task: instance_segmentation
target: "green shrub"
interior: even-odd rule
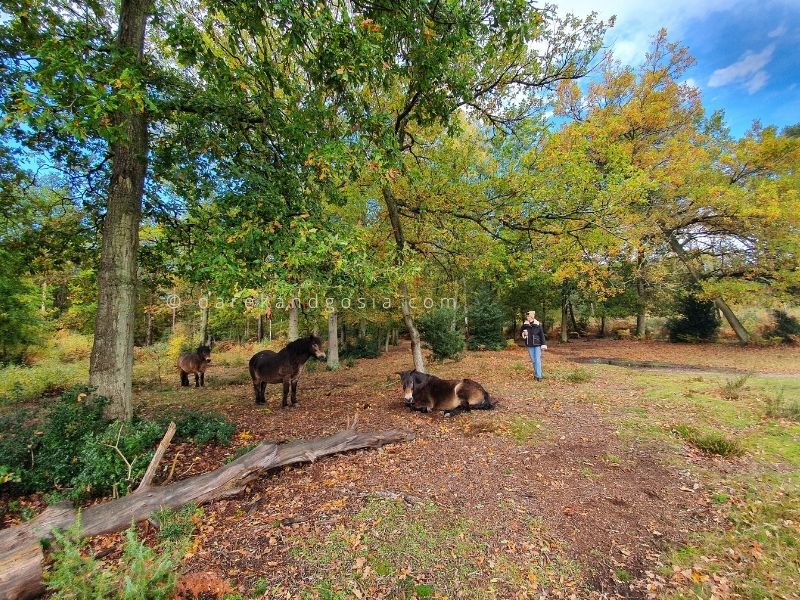
[[[356,337],[353,341],[348,343],[343,349],[340,349],[339,355],[340,359],[376,358],[381,355],[381,344],[377,337],[367,337],[361,338]]]
[[[726,381],[720,390],[723,398],[730,400],[736,400],[740,398],[744,387],[749,377],[749,373],[734,379],[730,379]]]
[[[781,389],[776,395],[767,399],[766,408],[766,416],[773,418],[779,418],[800,421],[800,400],[786,401],[784,389]]]
[[[196,522],[203,514],[203,509],[198,507],[193,502],[185,505],[178,510],[174,510],[167,508],[161,509],[153,513],[153,517],[157,520],[159,530],[157,536],[160,542],[178,542],[191,536],[196,528]]]
[[[592,380],[592,373],[587,370],[588,369],[578,367],[569,371],[564,375],[564,379],[569,382],[578,384],[582,383],[586,383]]]
[[[235,431],[235,425],[229,422],[223,417],[216,413],[206,413],[185,409],[164,418],[160,421],[165,424],[172,420],[176,422],[176,437],[190,440],[199,445],[203,445],[213,441],[223,445],[229,444]]]
[[[717,432],[711,432],[703,433],[692,427],[687,425],[678,425],[672,428],[672,432],[684,439],[699,449],[705,452],[726,457],[731,456],[739,456],[744,453],[744,449],[738,441],[727,438]]]
[[[680,316],[669,319],[666,324],[672,342],[688,342],[707,341],[715,339],[721,323],[716,307],[712,301],[699,299],[696,295],[688,294],[681,297],[678,302],[678,311]]]
[[[102,496],[112,494],[116,496],[125,495],[131,491],[134,484],[142,478],[154,454],[154,447],[164,434],[165,428],[159,423],[142,420],[136,420],[128,424],[110,423],[103,432],[86,436],[79,460],[80,471],[71,483],[72,491],[69,496],[78,499],[90,496]],[[119,453],[125,457],[124,461]]]
[[[48,410],[38,419],[31,411],[19,410],[0,417],[0,464],[17,476],[6,483],[16,491],[23,492],[59,490],[61,495],[76,499],[116,492],[123,495],[142,476],[152,456],[153,447],[165,430],[157,423],[139,420],[123,425],[103,418],[103,409],[107,402],[104,398],[92,396],[87,387],[77,387],[53,401]]]
[[[793,317],[783,310],[773,310],[773,317],[775,322],[774,326],[768,333],[773,337],[777,337],[786,343],[795,343],[800,341],[800,321]]]
[[[465,344],[463,332],[455,326],[458,316],[456,310],[445,308],[438,308],[419,317],[418,323],[421,336],[426,345],[432,352],[432,360],[442,360],[450,358],[457,359],[464,352]]]
[[[468,347],[473,350],[496,349],[503,349],[506,344],[502,331],[506,316],[501,304],[496,299],[495,295],[487,288],[481,288],[474,293],[468,312],[468,319],[470,336]]]
[[[126,540],[123,555],[119,564],[114,567],[104,565],[85,551],[87,542],[79,536],[80,527],[78,523],[63,533],[55,532],[55,550],[52,556],[54,562],[44,577],[46,587],[52,593],[51,598],[62,600],[169,600],[173,597],[180,564],[188,546],[188,535],[176,541],[164,541],[155,549],[150,548],[137,538],[134,526],[125,532]]]

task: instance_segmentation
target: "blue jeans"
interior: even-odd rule
[[[541,356],[542,351],[541,346],[534,346],[526,348],[528,349],[533,366],[534,367],[535,377],[540,378],[542,377],[542,373]]]

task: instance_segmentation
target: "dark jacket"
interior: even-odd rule
[[[541,323],[535,323],[531,324],[526,322],[522,326],[520,332],[520,336],[524,330],[528,331],[527,341],[524,337],[523,340],[528,347],[546,345],[546,337]]]

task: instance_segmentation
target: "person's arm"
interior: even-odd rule
[[[527,342],[528,336],[528,331],[524,322],[520,330],[520,334],[523,340]]]
[[[542,348],[543,350],[547,350],[547,342],[543,325],[540,325],[541,330],[542,342]]]

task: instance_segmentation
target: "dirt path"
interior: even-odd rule
[[[660,549],[683,538],[686,531],[702,527],[709,517],[707,504],[692,491],[696,484],[661,459],[658,447],[641,447],[616,435],[613,424],[570,385],[552,379],[537,385],[526,371],[519,372],[520,352],[470,354],[462,361],[432,367],[441,376],[469,376],[482,382],[501,403],[493,412],[475,412],[454,418],[409,412],[401,400],[396,371],[406,366],[408,350],[398,349],[376,360],[360,360],[354,369],[309,373],[299,387],[299,407],[279,410],[276,385],[270,390],[267,410],[254,407],[249,385],[230,385],[193,392],[180,390],[168,400],[218,409],[237,422],[240,439],[285,440],[331,434],[357,413],[362,428],[408,427],[416,432],[416,441],[379,452],[363,452],[326,459],[317,464],[275,473],[253,486],[245,497],[215,503],[206,509],[206,523],[197,541],[198,549],[187,563],[189,570],[211,570],[236,581],[243,591],[265,581],[278,598],[286,590],[312,589],[325,576],[296,554],[304,539],[327,539],[341,526],[357,529],[359,514],[372,498],[410,498],[409,519],[416,513],[415,503],[432,503],[446,521],[465,517],[482,530],[480,548],[452,558],[475,567],[469,583],[477,597],[512,597],[521,587],[580,597],[642,597],[641,575],[655,564]],[[184,477],[217,466],[231,450],[219,448],[193,458],[185,446],[173,449],[190,468],[179,474]],[[459,597],[472,597],[466,589],[448,589],[440,572],[410,560],[407,568],[417,579]],[[398,597],[392,578],[374,577],[366,590],[378,597]],[[537,565],[540,581],[523,583],[510,576],[531,563]],[[144,393],[139,401],[155,412],[164,400],[158,393]],[[559,365],[563,359],[551,355],[548,366]],[[345,579],[351,565],[337,564]]]

